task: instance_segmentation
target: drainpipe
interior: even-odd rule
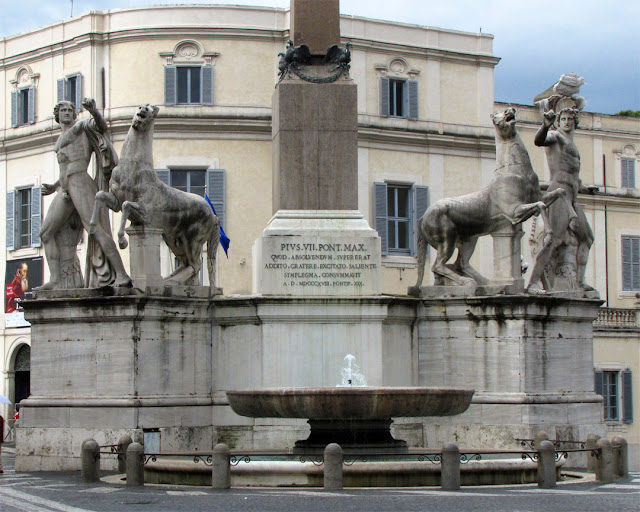
[[[606,289],[605,292],[606,308],[610,307],[609,300],[609,264],[608,241],[608,215],[606,198],[607,192],[606,165],[606,156],[604,153],[602,156],[603,179],[605,199],[604,210],[604,219],[605,241],[605,285]]]

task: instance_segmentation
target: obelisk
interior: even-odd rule
[[[294,76],[279,83],[273,95],[273,212],[280,210],[357,210],[357,86],[351,79],[340,79],[330,83],[313,83]],[[327,72],[331,67],[320,63],[330,45],[340,45],[340,20],[338,0],[291,0],[291,32],[295,48],[306,43],[312,54],[312,64],[301,69],[302,74],[316,78]]]
[[[291,0],[291,33],[293,44],[288,44],[281,61],[282,75],[273,95],[273,217],[254,246],[253,291],[261,295],[308,296],[354,296],[377,295],[381,293],[380,263],[381,259],[380,238],[358,210],[358,184],[357,145],[358,127],[357,104],[357,86],[348,75],[350,56],[348,46],[343,47],[340,40],[339,0]],[[305,54],[310,57],[301,63],[296,56]],[[335,62],[337,53],[340,62]]]

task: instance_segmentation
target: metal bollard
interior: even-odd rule
[[[131,487],[144,486],[144,447],[139,443],[133,442],[128,447],[126,453],[126,486]]]
[[[535,436],[534,441],[534,450],[539,451],[541,442],[546,440],[549,441],[549,436],[546,432],[542,431],[538,431]]]
[[[626,439],[618,436],[611,441],[613,452],[613,470],[615,475],[622,478],[627,478],[629,473],[628,466],[628,444]]]
[[[595,456],[591,452],[596,449],[597,443],[601,436],[594,434],[589,434],[587,438],[585,448],[591,451],[587,452],[587,472],[591,473],[595,473],[597,461]]]
[[[119,439],[118,444],[118,453],[117,457],[118,465],[118,473],[126,473],[126,452],[129,445],[133,442],[131,436],[125,435]]]
[[[446,443],[442,449],[441,458],[441,488],[444,490],[456,490],[460,489],[460,452],[458,446],[454,443]]]
[[[548,440],[542,440],[539,445],[538,452],[537,480],[539,487],[547,489],[556,487],[556,454],[554,445]]]
[[[226,444],[221,443],[216,445],[213,450],[212,465],[212,489],[228,489],[231,487],[230,470],[230,450]]]
[[[324,490],[343,490],[343,451],[340,445],[335,443],[331,443],[326,446],[324,452]]]
[[[88,483],[100,481],[100,448],[97,442],[93,439],[87,439],[82,443],[81,454],[81,472],[83,480]]]
[[[596,476],[596,480],[606,483],[610,483],[614,481],[613,456],[611,442],[607,439],[599,439],[596,446],[600,451],[599,456],[597,457],[595,470]]]

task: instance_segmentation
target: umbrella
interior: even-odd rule
[[[5,396],[1,394],[0,395],[0,404],[11,404],[12,402]]]

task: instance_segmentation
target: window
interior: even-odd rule
[[[386,117],[393,117],[408,118],[414,120],[418,120],[418,82],[413,80],[397,79],[393,79],[382,77],[380,80],[380,115]]]
[[[29,247],[40,247],[41,207],[41,187],[31,187],[8,192],[6,206],[7,204],[6,240],[7,250],[11,250]]]
[[[165,66],[165,105],[187,105],[192,104],[213,105],[213,66]]]
[[[206,170],[172,170],[170,174],[170,182],[172,187],[204,197],[205,195],[205,188]]]
[[[28,124],[35,124],[35,87],[29,87],[11,92],[12,120],[12,127],[16,127]]]
[[[82,110],[82,74],[76,74],[63,79],[59,79],[57,82],[57,101],[59,102],[64,100],[73,102],[77,112]]]
[[[23,247],[27,247],[31,245],[31,189],[24,189],[16,191],[16,245],[18,248]]]
[[[605,421],[621,421],[625,423],[633,423],[632,376],[632,372],[629,370],[620,371],[616,370],[603,370],[595,372],[595,392],[603,396],[604,402],[604,417]]]
[[[623,236],[621,240],[622,246],[622,287],[623,291],[640,291],[640,237],[631,237]]]
[[[224,228],[225,218],[225,170],[221,169],[156,169],[159,178],[166,184],[183,191],[196,194],[203,197],[207,194],[211,202],[220,221],[220,225]],[[204,265],[200,269],[199,280],[200,284],[204,284]],[[173,270],[177,269],[179,265],[178,260],[171,255]]]
[[[428,206],[428,187],[408,184],[383,182],[374,184],[375,225],[382,242],[382,254],[387,255],[414,255],[416,247],[415,241],[417,230],[417,221],[424,213]]]
[[[621,158],[621,169],[622,173],[621,178],[622,188],[635,189],[635,166],[636,160],[627,158]]]
[[[225,211],[225,169],[185,169],[156,169],[158,176],[164,183],[183,191],[193,193],[203,197],[205,196],[205,190],[214,208],[222,226],[224,229]]]

